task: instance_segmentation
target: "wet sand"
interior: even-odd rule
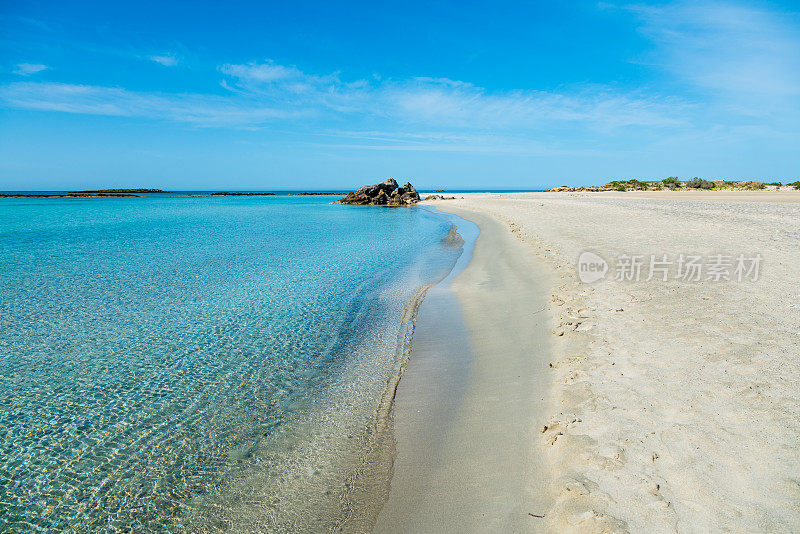
[[[467,217],[482,229],[469,264],[451,284],[432,289],[421,308],[410,362],[396,393],[395,416],[396,457],[389,498],[379,516],[374,532],[514,532],[536,530],[542,519],[534,517],[550,505],[540,447],[536,447],[538,422],[545,417],[550,385],[549,360],[549,321],[544,311],[550,281],[544,270],[507,228],[491,218],[446,207],[446,211]]]

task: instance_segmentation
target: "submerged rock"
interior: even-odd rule
[[[387,181],[377,184],[365,186],[354,192],[350,192],[343,198],[332,203],[335,204],[372,205],[386,205],[391,206],[410,205],[420,201],[420,196],[412,185],[408,181],[404,186],[400,187],[395,180],[390,178]]]
[[[461,248],[465,242],[462,236],[458,233],[456,225],[451,225],[451,226],[447,234],[442,238],[441,243],[443,246],[455,248]]]

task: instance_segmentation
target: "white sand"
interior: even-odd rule
[[[559,193],[562,195],[591,196],[603,198],[624,198],[628,199],[639,198],[669,200],[697,200],[720,201],[767,202],[790,202],[795,203],[800,202],[800,191],[784,188],[780,190],[737,191],[725,190],[716,191],[694,190],[660,191],[599,192],[593,193]]]
[[[552,369],[548,368],[551,400],[536,425],[543,429],[530,443],[530,455],[547,459],[550,499],[544,524],[556,532],[800,532],[800,205],[782,193],[771,203],[768,192],[736,193],[736,200],[706,192],[684,196],[668,193],[629,195],[549,193],[463,195],[464,199],[434,202],[442,210],[486,214],[507,225],[529,252],[538,255],[555,273],[549,306],[552,322]],[[760,253],[764,258],[758,282],[604,281],[589,285],[578,282],[575,265],[580,252],[590,249],[610,260],[620,254],[663,254]],[[527,312],[506,326],[494,320],[497,339],[535,322],[536,302],[530,302]],[[488,313],[463,302],[468,327],[505,314],[501,301]],[[475,294],[494,291],[475,279],[464,278]],[[505,384],[495,383],[495,392],[501,394]],[[532,531],[543,523],[525,523]],[[521,254],[509,247],[507,254]]]

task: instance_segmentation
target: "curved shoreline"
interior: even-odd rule
[[[372,530],[383,507],[388,499],[396,454],[394,431],[394,411],[397,391],[411,360],[418,315],[431,288],[444,289],[469,263],[477,234],[475,230],[461,228],[471,223],[466,220],[448,213],[426,208],[425,209],[449,220],[452,226],[449,232],[442,240],[442,246],[453,246],[452,239],[460,243],[461,252],[449,270],[440,280],[421,286],[412,298],[405,305],[398,332],[394,368],[376,408],[372,421],[365,430],[362,447],[364,451],[359,463],[344,484],[341,496],[341,515],[333,527],[333,532],[368,532]]]
[[[446,242],[448,224],[441,224],[446,215],[430,217],[438,230],[421,236],[428,245],[418,257],[413,258],[400,276],[371,290],[378,309],[387,310],[380,301],[386,299],[391,306],[382,321],[349,350],[363,356],[343,358],[347,364],[315,399],[315,403],[297,414],[297,431],[287,435],[287,439],[253,451],[252,458],[236,480],[226,481],[225,491],[199,514],[188,530],[213,531],[217,525],[223,524],[232,531],[251,531],[294,532],[299,531],[368,532],[388,492],[393,446],[391,435],[391,408],[397,383],[411,347],[417,313],[429,288],[445,279],[465,254]],[[343,309],[341,322],[333,327],[344,332],[368,317],[369,307]],[[360,377],[367,377],[363,384],[369,388],[369,395],[362,394]],[[342,345],[326,350],[344,354],[347,347]],[[357,400],[349,401],[339,397],[343,394]],[[371,341],[381,342],[377,351]],[[370,376],[380,379],[370,383]],[[356,410],[339,410],[349,406]]]
[[[458,532],[523,531],[539,528],[541,520],[532,515],[549,506],[544,465],[532,447],[536,423],[543,415],[549,389],[547,330],[550,321],[546,314],[532,315],[528,312],[546,301],[540,286],[545,272],[536,265],[502,224],[478,213],[439,204],[435,207],[474,223],[481,229],[469,265],[450,281],[448,291],[452,291],[452,305],[448,308],[446,295],[434,288],[421,309],[412,362],[398,388],[395,410],[395,433],[398,451],[389,499],[381,511],[374,532]],[[457,322],[444,322],[455,314],[463,315],[463,335],[469,347],[443,343],[436,338],[453,339]],[[444,310],[429,309],[437,297]],[[423,338],[426,324],[429,338]]]
[[[434,284],[427,284],[418,289],[417,293],[406,303],[398,334],[398,341],[394,363],[395,369],[388,380],[371,422],[365,431],[362,448],[364,453],[358,465],[345,482],[341,497],[341,505],[342,513],[333,528],[333,532],[352,531],[370,531],[388,495],[395,453],[395,443],[393,437],[392,413],[396,392],[410,355],[418,312],[428,291]]]

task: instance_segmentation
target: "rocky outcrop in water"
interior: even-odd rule
[[[400,187],[395,180],[390,178],[387,181],[377,184],[365,186],[354,192],[350,192],[343,198],[334,202],[334,204],[373,205],[378,205],[397,206],[414,204],[420,201],[420,196],[412,185],[408,181],[404,186]]]

